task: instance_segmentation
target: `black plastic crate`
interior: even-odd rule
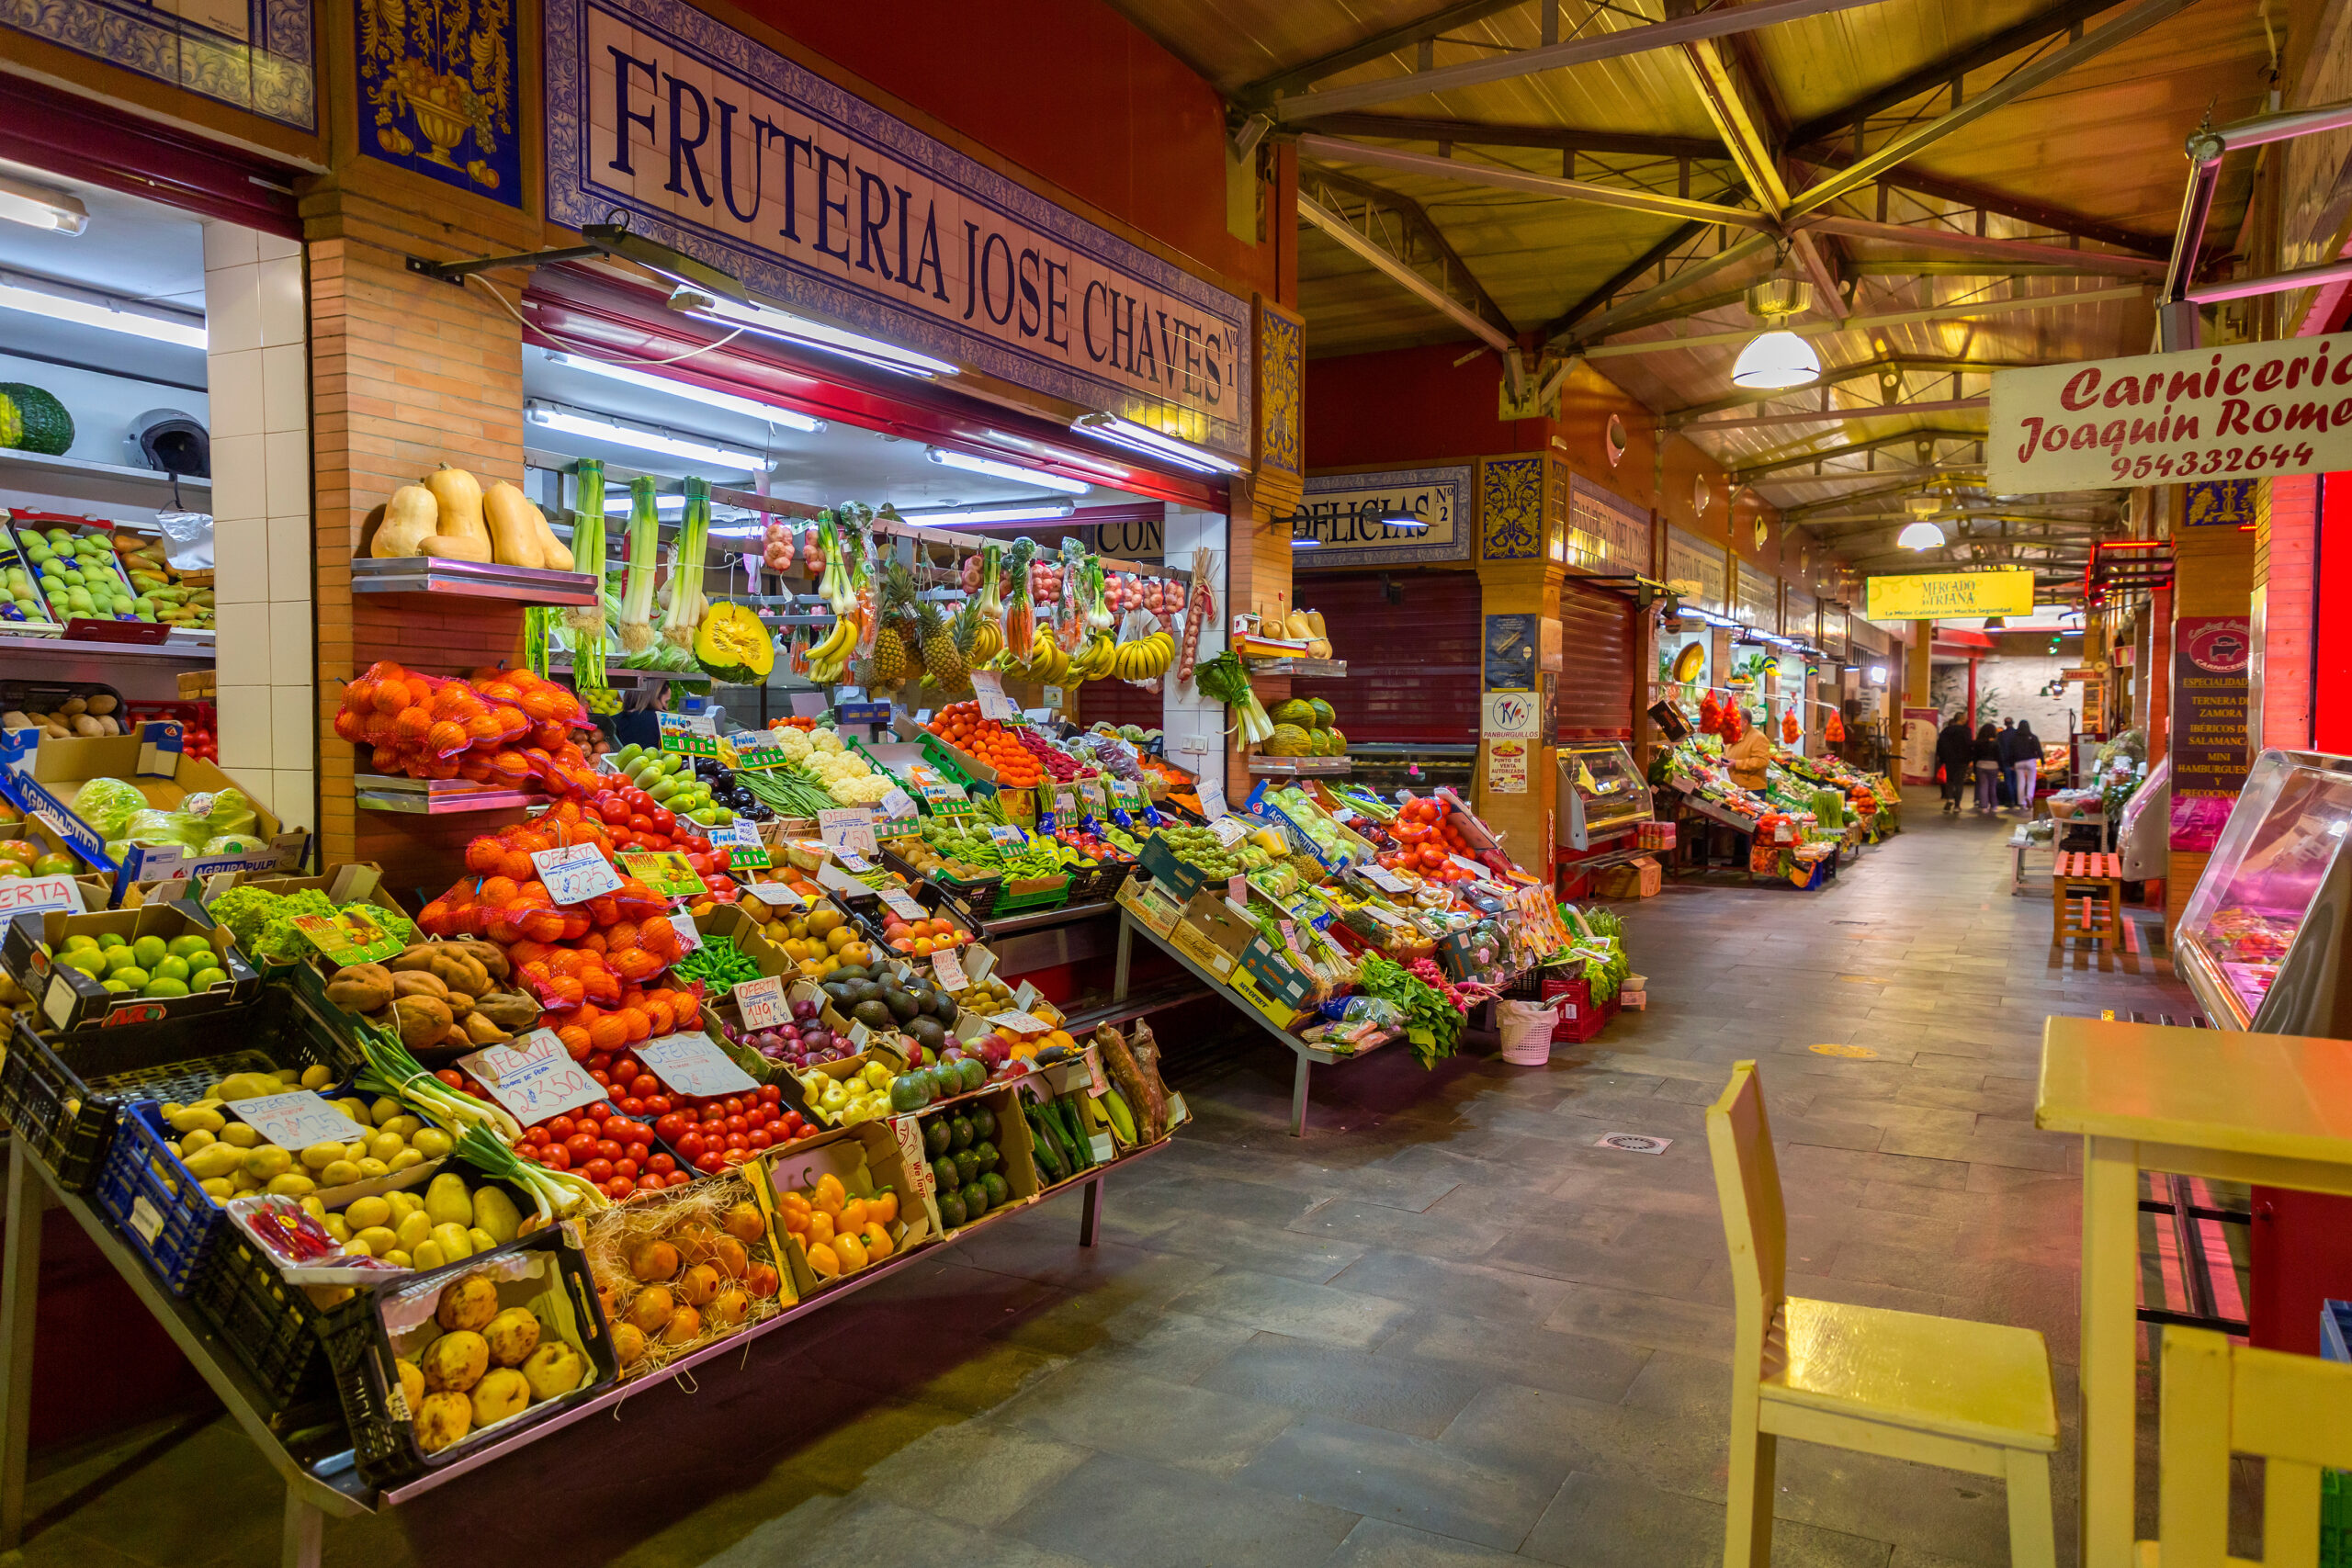
[[[277,1268],[237,1226],[223,1220],[209,1251],[192,1279],[188,1293],[192,1306],[219,1331],[268,1404],[264,1414],[275,1416],[296,1408],[335,1399],[334,1382],[318,1328],[326,1314],[301,1287],[286,1283]]]
[[[931,886],[947,894],[958,907],[958,913],[967,912],[974,923],[985,921],[993,909],[1003,884],[1002,876],[966,880],[940,874],[922,873],[893,851],[884,850],[882,863],[915,886]]]
[[[189,1101],[231,1072],[323,1065],[338,1080],[356,1077],[364,1064],[287,985],[272,982],[252,1007],[187,1019],[79,1032],[47,1041],[36,1034],[20,1009],[0,1077],[0,1115],[55,1174],[62,1189],[79,1193],[93,1190],[116,1122],[125,1106],[141,1100]]]
[[[1113,900],[1136,869],[1135,862],[1123,860],[1114,862],[1105,861],[1091,869],[1071,868],[1068,902],[1072,907]]]
[[[495,1445],[547,1417],[594,1396],[618,1378],[617,1363],[594,1283],[571,1225],[548,1226],[478,1257],[366,1290],[331,1310],[319,1327],[352,1440],[356,1472],[370,1486],[390,1486]],[[537,1404],[496,1427],[479,1430],[437,1453],[426,1454],[413,1441],[413,1418],[396,1368],[393,1347],[382,1325],[380,1309],[388,1299],[434,1293],[466,1274],[492,1265],[502,1257],[526,1251],[545,1251],[554,1258],[580,1348],[595,1375],[585,1388]]]

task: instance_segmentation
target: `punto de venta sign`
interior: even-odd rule
[[[626,214],[629,228],[738,276],[754,294],[785,309],[797,308],[1085,409],[1107,411],[1247,461],[1252,441],[1250,305],[1063,209],[678,0],[547,0],[548,216],[574,228]]]

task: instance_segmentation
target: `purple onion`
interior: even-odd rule
[[[795,1021],[805,1023],[817,1019],[820,1012],[820,1002],[801,998],[791,1002]]]
[[[831,1049],[833,1043],[833,1037],[830,1031],[820,1026],[802,1032],[801,1044],[812,1055]]]

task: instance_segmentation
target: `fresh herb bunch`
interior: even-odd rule
[[[1435,989],[1382,954],[1366,954],[1358,972],[1358,987],[1363,993],[1396,1005],[1405,1013],[1408,1042],[1424,1068],[1455,1054],[1464,1018]],[[1426,1043],[1413,1037],[1419,1032],[1430,1037]]]

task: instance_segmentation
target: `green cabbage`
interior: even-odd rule
[[[107,777],[86,780],[78,789],[70,804],[72,811],[106,840],[124,839],[124,825],[133,814],[147,809],[149,803],[138,788],[127,781]]]
[[[207,835],[204,821],[182,812],[145,807],[132,813],[120,828],[120,836],[132,842],[153,845],[175,844],[192,850],[201,846]]]
[[[200,811],[212,836],[249,836],[257,832],[257,812],[249,798],[240,790],[232,786],[219,792],[211,797],[209,808]],[[190,802],[190,810],[198,809],[195,802]]]

